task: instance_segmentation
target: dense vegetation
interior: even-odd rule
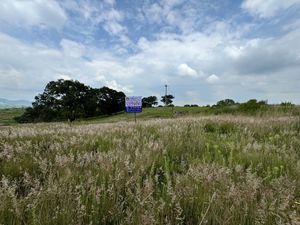
[[[70,125],[61,123],[39,124],[31,124],[0,128],[0,224],[271,224],[300,224],[300,121],[298,116],[285,116],[273,111],[266,117],[251,117],[235,115],[210,116],[157,120],[150,120],[138,123],[88,124],[76,124]]]
[[[47,84],[43,93],[35,97],[35,101],[32,103],[32,107],[27,108],[23,115],[19,117],[16,117],[16,121],[21,123],[32,122],[38,122],[45,121],[45,122],[66,120],[73,121],[77,118],[84,118],[102,115],[107,115],[124,110],[125,99],[125,94],[109,88],[107,87],[103,87],[99,89],[90,87],[83,84],[78,81],[60,79],[57,81],[52,81]]]
[[[72,122],[76,119],[99,117],[99,116],[108,115],[124,111],[125,105],[125,94],[107,87],[98,88],[92,88],[83,84],[78,81],[60,79],[56,81],[52,81],[47,84],[43,93],[35,97],[35,101],[32,103],[32,107],[28,107],[22,115],[14,117],[16,122],[23,123],[42,122],[65,121],[67,120]],[[201,107],[199,112],[212,114],[229,113],[233,114],[240,113],[253,115],[259,112],[267,111],[275,106],[269,106],[266,101],[257,101],[256,99],[252,99],[244,103],[238,103],[231,99],[224,99],[211,106]],[[158,104],[156,96],[150,96],[142,98],[142,104],[143,108],[150,108]],[[161,96],[161,101],[166,106],[174,107],[173,103],[174,95]],[[294,110],[295,106],[288,102],[284,102],[280,107],[288,111]],[[198,108],[198,105],[194,104],[190,105],[185,105],[185,107],[194,107]],[[174,116],[174,109],[172,109],[172,116]]]
[[[157,99],[157,97],[155,96],[150,96],[142,98],[142,107],[145,108],[152,107],[158,104]]]
[[[282,116],[300,116],[300,107],[293,105],[289,103],[283,103],[280,105],[261,105],[258,109],[256,106],[254,111],[252,108],[249,112],[241,110],[237,104],[230,106],[218,107],[220,106],[206,106],[202,107],[195,105],[187,105],[184,107],[176,106],[172,108],[165,107],[147,108],[143,108],[143,112],[137,114],[138,120],[143,120],[151,118],[170,118],[186,116],[211,115],[223,114],[242,115],[270,116],[275,114]],[[119,112],[112,115],[103,115],[94,117],[86,118],[78,118],[78,122],[88,121],[89,123],[100,122],[109,122],[126,121],[130,121],[134,119],[133,115],[129,113]],[[25,110],[21,108],[17,109],[11,108],[13,109],[0,109],[0,125],[7,125],[14,124],[17,122],[13,119],[22,115]]]
[[[163,95],[165,96],[161,96],[161,102],[163,102],[166,106],[170,106],[171,105],[172,106],[173,99],[176,98],[172,95]]]

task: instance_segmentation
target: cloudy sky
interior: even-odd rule
[[[241,102],[252,98],[277,103],[288,101],[299,104],[300,100],[300,0],[128,0],[0,0],[0,97],[10,99],[19,99],[32,100],[35,95],[42,92],[47,82],[61,78],[78,80],[93,87],[108,86],[115,89],[124,91],[126,95],[159,96],[164,95],[164,84],[169,84],[169,93],[175,95],[175,103],[179,105],[188,103],[211,104],[221,99],[230,98]]]

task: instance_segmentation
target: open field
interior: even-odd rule
[[[234,115],[212,115],[176,118],[172,119],[152,119],[148,121],[108,123],[77,123],[70,125],[63,123],[31,124],[0,127],[0,224],[271,224],[300,224],[300,119],[295,116],[285,116],[253,117]]]
[[[219,108],[205,107],[181,107],[183,106],[167,107],[144,108],[142,113],[136,113],[137,120],[147,120],[157,118],[157,119],[164,118],[172,118],[193,117],[225,114],[226,115],[230,114],[233,115],[244,115],[249,116],[249,115],[261,117],[267,117],[274,116],[276,117],[281,116],[285,116],[300,117],[300,106],[287,107],[283,107],[278,105],[266,105],[255,111],[245,112],[241,112],[237,110],[235,106],[223,107]],[[134,114],[121,112],[110,116],[102,116],[91,118],[83,119],[79,119],[78,123],[101,123],[125,121],[127,122],[134,121]]]
[[[241,112],[236,110],[235,106],[231,107],[216,108],[208,107],[189,107],[175,106],[174,108],[168,107],[144,108],[142,113],[137,113],[137,119],[140,121],[152,119],[157,118],[175,118],[191,116],[196,116],[203,115],[201,116],[214,115],[226,114],[241,115],[253,115],[261,117],[278,116],[296,116],[300,117],[300,106],[287,107],[267,105],[254,112]],[[122,112],[113,115],[107,116],[101,116],[89,118],[80,118],[74,122],[77,124],[82,124],[105,123],[110,123],[122,121],[127,122],[134,121],[134,114]],[[12,108],[10,109],[0,109],[0,125],[11,125],[16,124],[14,117],[20,116],[26,111],[22,108]]]
[[[17,116],[23,115],[21,114],[24,113],[25,110],[22,108],[8,108],[6,109],[0,109],[0,125],[7,125],[16,123],[13,118]]]

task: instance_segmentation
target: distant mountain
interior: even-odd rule
[[[2,98],[0,98],[0,108],[8,108],[19,107],[17,108],[22,107],[27,107],[31,106],[31,102],[30,101],[22,100],[10,100]]]

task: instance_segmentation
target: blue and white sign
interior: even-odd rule
[[[125,99],[125,104],[126,112],[129,113],[137,113],[142,112],[142,97],[140,96],[126,96]]]

